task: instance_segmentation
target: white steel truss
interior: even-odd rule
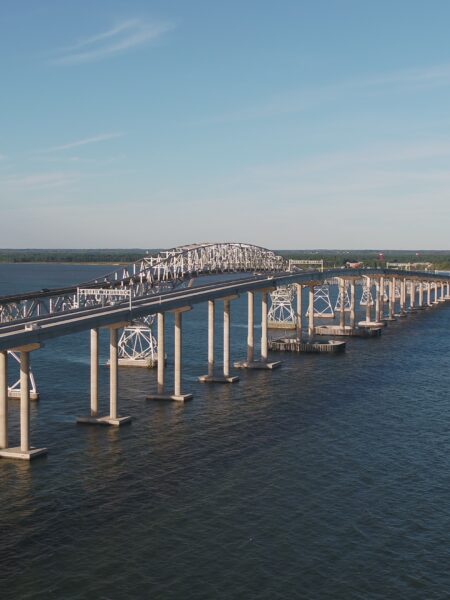
[[[344,311],[348,312],[349,311],[351,310],[351,304],[349,290],[349,286],[348,282],[345,283],[344,294]],[[341,291],[339,287],[338,289],[338,293],[337,298],[334,309],[335,311],[336,312],[340,311],[341,307]]]
[[[319,286],[315,286],[314,291],[314,295],[313,308],[315,317],[326,318],[334,318],[335,314],[332,306],[329,291],[329,285],[321,285]],[[309,305],[305,315],[308,316],[311,308]]]
[[[362,295],[360,301],[360,306],[368,306],[366,305],[373,306],[374,304],[374,300],[371,291],[371,286],[367,277],[364,278],[364,283],[362,289]]]
[[[288,262],[284,258],[265,248],[245,243],[202,243],[173,248],[141,259],[104,276],[77,286],[51,290],[46,289],[36,292],[0,298],[0,323],[12,322],[66,311],[113,304],[135,298],[139,298],[169,290],[200,275],[211,275],[224,273],[245,272],[268,273],[288,270]],[[113,293],[107,294],[111,290],[128,290],[122,297]]]
[[[294,297],[294,286],[284,286],[278,288],[270,294],[271,304],[268,314],[268,327],[294,329],[296,325],[296,317],[292,302]]]
[[[150,316],[135,322],[131,325],[124,328],[118,343],[118,353],[119,365],[129,364],[133,364],[149,367],[154,367],[157,363],[157,341],[152,332],[152,325],[154,320],[154,316]]]

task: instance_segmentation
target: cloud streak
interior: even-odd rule
[[[263,103],[252,105],[229,112],[200,119],[203,124],[218,124],[260,119],[298,113],[322,103],[330,103],[349,94],[360,94],[404,91],[408,92],[417,89],[425,89],[450,84],[450,63],[441,65],[433,65],[421,68],[411,68],[378,74],[358,79],[350,79],[303,89],[286,91],[267,99]]]
[[[51,147],[41,151],[43,153],[49,153],[68,150],[79,147],[83,146],[102,142],[123,137],[124,133],[116,132],[114,133],[105,133],[96,135],[60,145]]]
[[[139,19],[128,19],[107,30],[81,40],[73,45],[60,49],[59,55],[49,61],[51,65],[62,66],[75,65],[94,62],[107,59],[124,53],[135,48],[143,46],[156,41],[174,28],[174,24],[162,22],[152,22]]]

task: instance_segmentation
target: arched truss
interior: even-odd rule
[[[76,290],[82,287],[85,292],[100,288],[108,290],[129,290],[132,299],[168,290],[197,276],[239,272],[257,272],[261,273],[287,271],[288,263],[284,258],[265,248],[245,243],[199,243],[175,248],[146,256],[135,262],[97,279],[73,287],[54,290],[43,290],[39,292],[0,299],[0,323],[9,322],[76,309],[114,303],[123,300],[112,295],[99,301],[94,294],[88,293],[80,295]]]
[[[288,269],[288,263],[283,257],[276,255],[273,251],[257,246],[241,243],[206,243],[183,246],[164,251],[152,256],[147,256],[123,268],[91,282],[97,284],[107,284],[112,287],[119,285],[126,287],[134,287],[137,296],[144,294],[152,287],[159,287],[163,284],[175,285],[179,282],[202,275],[206,275],[235,272],[276,272]]]

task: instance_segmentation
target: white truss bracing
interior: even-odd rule
[[[0,298],[0,323],[13,322],[66,311],[121,303],[136,299],[170,290],[179,285],[201,275],[211,275],[224,273],[245,272],[270,273],[288,270],[288,262],[282,257],[267,249],[255,245],[240,243],[201,243],[174,248],[141,259],[104,276],[76,287],[48,290]],[[127,294],[118,294],[119,289]],[[110,293],[113,289],[117,293]]]
[[[368,306],[366,305],[373,306],[374,302],[373,297],[371,291],[371,287],[368,282],[367,277],[366,279],[365,277],[364,282],[362,289],[362,294],[360,302],[360,306]]]
[[[131,325],[124,328],[118,343],[118,354],[119,362],[128,361],[145,362],[147,367],[154,367],[157,363],[157,341],[152,332],[152,325],[154,320],[154,316],[149,316],[137,321]]]
[[[313,308],[315,317],[328,318],[334,318],[335,314],[331,303],[328,285],[321,285],[319,286],[315,286],[314,291],[314,297]],[[311,308],[309,305],[305,315],[308,316]]]
[[[30,397],[37,396],[38,392],[34,376],[30,368],[29,373],[29,387]],[[20,375],[19,379],[12,385],[8,387],[8,395],[20,397]],[[8,350],[7,353],[9,357],[11,357],[20,367],[20,357],[16,352]]]
[[[284,326],[288,328],[293,328],[296,324],[296,317],[292,302],[294,297],[294,290],[293,286],[284,286],[278,288],[270,294],[271,304],[268,314],[268,326],[281,328]]]
[[[344,290],[344,311],[348,312],[349,311],[351,310],[351,304],[349,290],[349,284],[346,282]],[[337,312],[341,310],[341,291],[339,287],[338,289],[338,293],[336,302],[334,311]]]

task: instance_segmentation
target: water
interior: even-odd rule
[[[134,416],[132,425],[119,429],[76,426],[75,416],[87,413],[89,402],[88,332],[51,341],[33,355],[32,364],[42,399],[32,406],[32,443],[49,447],[48,457],[29,464],[4,460],[0,462],[0,598],[4,600],[101,599],[331,599],[446,599],[450,597],[449,550],[450,495],[449,306],[440,306],[390,325],[379,339],[351,339],[343,356],[282,354],[283,368],[273,372],[240,372],[240,384],[210,386],[197,383],[196,376],[206,371],[206,306],[201,305],[184,316],[183,389],[194,393],[194,400],[188,404],[145,402],[144,395],[155,386],[155,371],[133,369],[120,371],[120,414]],[[77,282],[103,273],[104,267],[49,265],[0,265],[0,294]],[[232,351],[234,360],[245,356],[246,301],[244,297],[232,303]],[[18,403],[10,402],[11,440],[18,440]],[[104,366],[100,373],[101,401],[106,413],[108,373]],[[101,358],[106,361],[107,341],[103,335]]]

